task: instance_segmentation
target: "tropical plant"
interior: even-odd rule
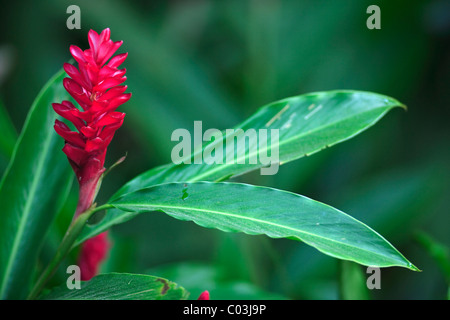
[[[123,85],[125,70],[117,68],[127,58],[126,54],[112,56],[122,42],[111,42],[109,28],[101,33],[89,32],[90,48],[84,51],[73,45],[70,50],[79,67],[68,64],[46,84],[34,102],[15,146],[10,163],[0,183],[0,201],[3,207],[0,228],[0,298],[5,299],[39,298],[48,299],[88,299],[92,298],[113,299],[185,299],[188,295],[187,291],[166,279],[151,275],[111,273],[95,276],[97,268],[109,246],[105,233],[112,226],[124,223],[142,213],[163,212],[176,219],[192,221],[203,227],[235,232],[301,241],[331,257],[373,267],[402,267],[418,271],[395,247],[373,229],[338,209],[301,195],[273,188],[242,183],[224,181],[263,167],[261,163],[234,161],[221,164],[194,163],[197,156],[211,149],[224,149],[235,140],[226,130],[220,137],[205,144],[187,157],[191,163],[169,164],[159,166],[141,174],[125,184],[106,203],[96,204],[95,199],[105,174],[110,171],[104,168],[106,150],[117,129],[122,125],[125,114],[114,110],[131,98]],[[234,129],[275,130],[279,133],[279,140],[261,148],[253,148],[247,143],[243,151],[233,147],[232,160],[243,160],[277,150],[280,165],[315,153],[351,138],[372,126],[393,108],[406,106],[391,97],[369,92],[344,90],[305,94],[277,101],[264,106]],[[67,196],[72,184],[73,174],[63,154],[67,156],[79,184],[79,201],[73,220],[53,257],[37,278],[38,257],[46,236]],[[83,281],[80,290],[72,290],[64,284],[48,292],[46,285],[70,250],[82,244],[81,260]],[[57,114],[73,123],[73,129],[57,118]],[[53,122],[55,130],[65,141],[62,154],[60,137],[52,130]],[[64,79],[64,70],[71,78]],[[106,210],[103,218],[97,215]],[[78,103],[82,109],[78,109],[74,103]]]

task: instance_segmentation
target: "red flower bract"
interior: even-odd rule
[[[69,101],[52,104],[55,112],[72,123],[78,132],[72,130],[63,122],[56,120],[54,128],[57,133],[65,139],[65,145],[62,150],[67,156],[79,183],[80,191],[76,215],[85,211],[91,206],[95,196],[98,182],[104,170],[105,157],[107,148],[113,137],[116,130],[122,125],[125,114],[115,111],[117,107],[130,99],[131,93],[124,93],[128,87],[122,84],[125,80],[126,69],[117,69],[127,57],[127,53],[117,55],[112,57],[123,41],[113,42],[110,38],[110,29],[105,29],[99,34],[91,29],[88,34],[90,48],[84,51],[76,46],[70,46],[70,52],[78,64],[78,70],[73,64],[64,63],[64,69],[70,77],[63,80],[64,87],[80,106],[81,110],[77,108]]]
[[[96,236],[87,240],[83,243],[81,253],[78,262],[80,268],[81,274],[81,280],[84,281],[90,280],[91,278],[97,274],[100,264],[106,257],[107,253],[109,249],[110,245],[108,238],[108,232],[104,232]]]

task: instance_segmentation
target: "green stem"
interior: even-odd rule
[[[344,260],[338,260],[339,286],[339,300],[370,300],[370,295],[369,290],[366,283],[366,275],[363,271],[361,266],[353,262]]]
[[[109,207],[109,205],[104,205],[99,207],[92,207],[78,216],[72,223],[69,227],[54,257],[43,272],[42,274],[31,291],[27,299],[29,300],[34,299],[38,296],[48,281],[54,274],[61,262],[66,256],[72,248],[79,234],[80,234],[89,218],[96,212],[105,209]]]

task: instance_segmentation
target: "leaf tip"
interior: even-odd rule
[[[417,272],[421,272],[423,271],[415,266],[415,265],[408,261],[408,263],[406,267],[411,270]]]

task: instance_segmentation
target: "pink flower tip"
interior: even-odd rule
[[[205,291],[201,293],[197,300],[210,300],[210,296],[209,291],[205,290]]]

